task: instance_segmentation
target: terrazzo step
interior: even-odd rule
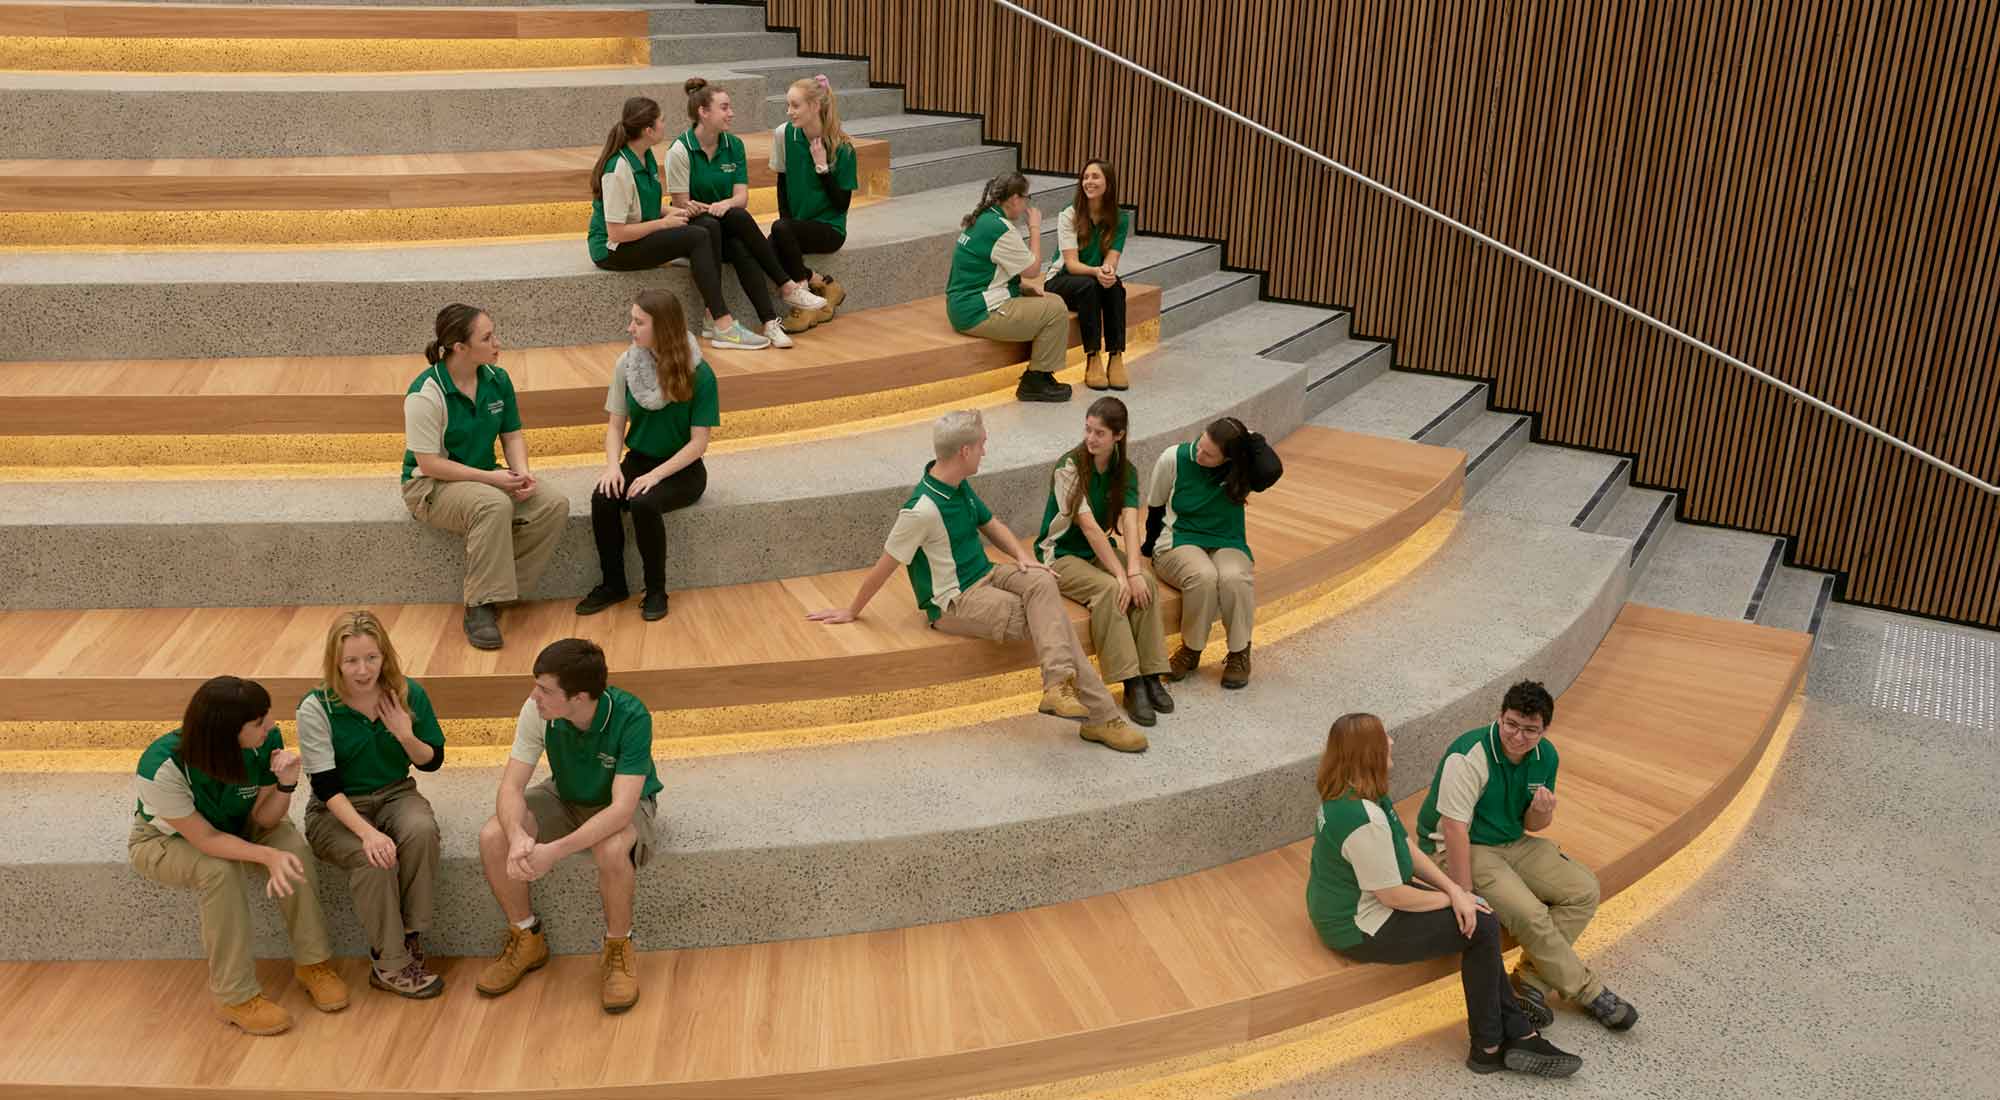
[[[981,145],[982,135],[979,119],[950,116],[907,114],[888,114],[852,120],[843,119],[843,128],[856,137],[878,137],[889,141],[896,156],[912,155],[962,149]],[[766,76],[767,86],[777,87],[787,82],[784,77]]]
[[[1310,783],[1329,715],[1363,707],[1380,713],[1399,737],[1392,793],[1402,796],[1428,782],[1436,755],[1452,736],[1490,717],[1493,701],[1514,679],[1533,676],[1559,691],[1573,680],[1623,604],[1625,545],[1615,539],[1471,512],[1412,537],[1413,564],[1373,597],[1350,599],[1320,624],[1260,645],[1252,688],[1224,694],[1208,669],[1175,689],[1179,709],[1151,732],[1151,751],[1128,758],[1079,741],[1072,726],[1037,716],[985,723],[936,735],[669,762],[662,770],[662,850],[639,879],[638,937],[647,948],[739,943],[911,925],[1068,900],[1199,870],[1300,839],[1311,831]],[[125,863],[132,788],[125,774],[0,774],[0,829],[13,839],[1,868],[10,904],[0,908],[0,951],[12,957],[191,957],[200,953],[196,914],[185,895],[140,882]],[[437,954],[488,953],[499,922],[474,862],[474,833],[490,811],[497,770],[465,766],[418,777],[444,828],[437,925],[426,943]],[[537,905],[558,952],[594,951],[600,918],[585,864],[570,860],[537,888]],[[356,955],[362,945],[345,889],[327,875],[322,893],[339,953]],[[254,903],[260,952],[284,951],[273,909]],[[868,813],[828,813],[839,806],[867,806]]]
[[[891,189],[893,194],[909,194],[957,184],[982,183],[994,176],[1015,171],[1017,167],[1017,150],[1009,146],[975,145],[891,157]]]
[[[608,314],[616,316],[639,288],[664,286],[678,294],[690,316],[700,316],[701,301],[684,267],[634,273],[604,272],[591,264],[580,240],[494,244],[285,251],[32,254],[0,253],[0,311],[23,322],[0,327],[0,360],[359,355],[412,353],[429,339],[436,309],[451,301],[472,302],[494,315],[503,346],[563,346],[604,340]],[[850,289],[846,308],[859,310],[938,294],[963,215],[977,204],[982,184],[969,182],[873,203],[850,214],[848,241],[840,252],[813,262]],[[1032,199],[1051,215],[1074,186],[1048,176],[1031,178]],[[731,310],[755,316],[734,277],[722,280]],[[313,309],[298,309],[302,294],[311,295]],[[121,303],[116,311],[99,307],[109,299]]]
[[[726,4],[692,3],[673,4],[641,3],[621,6],[637,7],[649,13],[649,30],[655,35],[705,35],[761,32],[767,30],[766,14],[761,6]],[[537,5],[557,3],[605,3],[609,0],[511,0],[516,4]],[[786,52],[792,52],[796,45],[796,36],[792,36]],[[865,74],[865,62],[847,62],[839,64],[862,65]],[[442,0],[446,3],[472,2],[470,0]]]
[[[1579,449],[1528,443],[1502,465],[1494,468],[1483,488],[1467,507],[1555,526],[1582,526],[1581,521],[1595,507],[1602,507],[1606,496],[1621,483],[1629,464],[1622,459]]]
[[[37,482],[0,483],[0,559],[26,564],[0,574],[0,607],[234,606],[368,602],[449,602],[459,598],[463,556],[458,540],[409,519],[388,468],[377,478],[72,483],[56,495]],[[709,487],[700,505],[675,514],[666,531],[674,589],[796,576],[865,566],[879,555],[886,519],[900,506],[930,450],[929,424],[920,421],[845,436],[717,453],[709,459]],[[1221,415],[1237,415],[1276,440],[1298,426],[1304,368],[1256,357],[1272,336],[1322,322],[1327,311],[1259,302],[1222,325],[1208,325],[1167,341],[1133,364],[1132,458],[1144,468],[1156,453]],[[993,442],[978,483],[983,498],[1020,533],[1039,525],[1051,461],[1074,444],[1085,396],[1064,405],[1021,405],[1006,397],[986,411]],[[572,516],[547,577],[530,597],[580,596],[597,578],[586,512],[594,468],[541,470],[544,482],[568,496]]]
[[[1778,539],[1771,536],[1716,527],[1677,523],[1666,533],[1660,547],[1643,569],[1633,587],[1632,599],[1638,603],[1727,619],[1755,619],[1751,604],[1760,597],[1760,586],[1766,586],[1783,550]]]
[[[718,33],[694,32],[671,27],[653,33],[648,40],[650,63],[657,66],[702,66],[721,67],[731,61],[796,56],[797,36],[791,33],[768,32],[762,29]],[[658,97],[663,104],[681,90],[677,85]]]
[[[1336,310],[1320,324],[1308,330],[1283,339],[1264,349],[1263,355],[1283,361],[1304,363],[1322,356],[1352,338],[1352,313],[1344,310]]]
[[[1216,271],[1175,288],[1164,296],[1162,306],[1162,335],[1173,335],[1213,321],[1257,301],[1261,288],[1261,276],[1248,273]]]
[[[844,127],[849,119],[855,120],[902,113],[904,109],[903,91],[899,88],[850,87],[838,90],[838,103]],[[782,84],[765,86],[778,89],[778,93],[763,100],[761,128],[770,129],[787,122],[786,101]]]
[[[1474,498],[1529,441],[1530,425],[1527,417],[1516,414],[1482,411],[1463,428],[1442,443],[1467,453],[1466,497]],[[1441,433],[1433,432],[1425,437],[1425,442],[1439,442]]]
[[[1312,424],[1440,444],[1449,440],[1477,414],[1484,411],[1486,387],[1481,383],[1435,375],[1391,370],[1371,380],[1354,392],[1311,418]]]
[[[1759,603],[1754,621],[1762,625],[1817,634],[1835,590],[1837,577],[1833,574],[1779,563],[1776,567]]]
[[[731,73],[761,77],[770,95],[781,98],[793,81],[825,74],[838,93],[843,126],[851,132],[855,129],[849,122],[860,122],[860,117],[850,117],[845,96],[851,91],[869,90],[869,62],[863,59],[817,58],[797,56],[795,50],[787,48],[783,56],[737,59],[729,62],[726,69]],[[680,89],[670,89],[660,99],[664,105]],[[748,116],[739,119],[738,129],[748,128]],[[701,10],[716,10],[718,5]],[[671,32],[656,27],[662,34]],[[676,118],[685,118],[677,110]],[[737,6],[736,11],[747,10]]]
[[[1389,372],[1392,367],[1393,348],[1388,342],[1342,338],[1325,350],[1304,361],[1308,368],[1306,416],[1311,417],[1331,408]]]
[[[1677,494],[1634,487],[1627,487],[1609,509],[1599,509],[1582,528],[1624,539],[1630,543],[1629,565],[1636,571],[1648,564],[1666,540],[1667,535],[1676,525]]]

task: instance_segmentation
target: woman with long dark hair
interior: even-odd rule
[[[1146,502],[1150,508],[1161,511],[1161,527],[1151,550],[1156,573],[1181,592],[1181,644],[1169,659],[1168,679],[1179,681],[1195,671],[1219,611],[1224,623],[1228,647],[1221,685],[1232,690],[1247,686],[1250,676],[1250,645],[1255,616],[1253,562],[1245,527],[1245,503],[1252,490],[1248,430],[1233,416],[1212,421],[1196,440],[1166,449],[1154,466]]]
[[[1106,161],[1092,159],[1084,166],[1074,200],[1057,215],[1058,252],[1047,267],[1047,289],[1056,294],[1077,314],[1086,360],[1085,386],[1097,390],[1127,390],[1131,382],[1122,357],[1126,347],[1126,292],[1118,268],[1130,229],[1130,213],[1118,207],[1115,169]],[[1109,360],[1100,358],[1100,347]]]
[[[1017,386],[1017,401],[1067,402],[1072,388],[1053,377],[1065,364],[1069,312],[1061,300],[1044,296],[1038,257],[1041,228],[1041,213],[1028,202],[1026,177],[1016,172],[989,179],[978,205],[964,219],[954,250],[946,295],[948,319],[955,331],[989,340],[1032,343],[1030,361]],[[1027,236],[1025,243],[1014,223],[1025,218]]]

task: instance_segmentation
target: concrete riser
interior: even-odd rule
[[[977,146],[964,150],[964,155],[925,160],[911,164],[902,164],[892,158],[892,194],[907,195],[940,187],[983,181],[997,175],[1015,170],[1017,166],[1017,153],[1013,148],[1002,146]]]
[[[1261,283],[1258,276],[1246,276],[1228,286],[1186,301],[1168,302],[1163,308],[1161,329],[1163,337],[1171,337],[1217,319],[1237,309],[1257,301]]]
[[[1310,387],[1305,398],[1305,417],[1309,420],[1337,404],[1389,370],[1392,362],[1392,346],[1385,343],[1376,346],[1359,360],[1349,364],[1336,375],[1317,380],[1318,384],[1308,383]]]
[[[703,66],[731,61],[793,56],[797,45],[796,34],[765,32],[761,27],[748,31],[713,34],[669,27],[655,30],[650,42],[650,63],[657,66]]]

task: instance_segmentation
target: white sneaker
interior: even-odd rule
[[[794,347],[794,342],[785,331],[781,321],[774,319],[765,325],[763,331],[764,335],[771,345],[781,349],[788,349]]]
[[[815,311],[824,309],[827,304],[825,298],[813,293],[804,283],[795,285],[792,291],[784,295],[784,300],[789,304],[802,310]]]
[[[713,341],[716,333],[716,329],[712,319],[704,318],[701,325],[701,338]]]
[[[768,339],[746,328],[741,322],[737,321],[727,330],[719,331],[711,336],[711,346],[720,349],[747,350],[759,350],[771,345]]]

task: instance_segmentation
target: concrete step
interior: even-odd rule
[[[1668,530],[1660,547],[1640,573],[1631,593],[1634,602],[1727,619],[1756,619],[1752,605],[1766,586],[1782,552],[1781,541],[1771,536],[1723,528],[1677,523]]]
[[[1633,487],[1623,492],[1610,509],[1600,511],[1583,528],[1626,540],[1630,545],[1628,565],[1635,570],[1643,569],[1664,543],[1668,534],[1676,524],[1677,494]]]
[[[1312,419],[1313,424],[1441,444],[1467,423],[1472,415],[1483,410],[1484,384],[1438,376],[1391,370],[1378,376]]]
[[[982,144],[981,122],[977,119],[935,115],[889,114],[849,121],[843,118],[843,127],[853,136],[881,138],[890,142],[892,155],[896,157],[976,147]],[[780,82],[770,77],[772,87]]]
[[[653,33],[649,39],[650,63],[654,65],[717,67],[733,61],[797,56],[797,35],[790,33],[769,32],[762,29],[716,33],[699,33],[673,28]],[[670,97],[678,99],[681,88],[677,85],[656,97],[665,105]],[[712,82],[728,87],[726,82],[709,77]]]
[[[876,116],[900,114],[904,107],[903,92],[898,88],[851,87],[839,90],[838,99],[843,125],[850,119],[858,120]],[[787,120],[784,94],[780,92],[764,99],[761,126],[766,129],[774,128]],[[785,85],[766,85],[781,88]]]
[[[1520,449],[1527,445],[1530,433],[1528,418],[1517,414],[1482,411],[1444,444],[1467,454],[1466,497],[1471,500]],[[1434,432],[1425,438],[1429,442],[1437,442],[1442,434]]]
[[[733,60],[726,65],[729,72],[760,77],[771,95],[781,97],[793,81],[818,75],[826,75],[838,94],[844,127],[855,116],[850,114],[845,96],[851,91],[860,91],[869,89],[869,69],[867,60],[797,57],[795,49],[788,48],[779,56]],[[671,89],[661,100],[664,104],[670,96],[678,94],[679,89]],[[749,126],[749,118],[740,116],[738,125]]]
[[[1162,334],[1169,335],[1181,333],[1228,315],[1257,301],[1261,286],[1261,276],[1248,273],[1217,271],[1192,280],[1175,288],[1164,296],[1162,306]],[[1282,334],[1272,333],[1273,338]]]
[[[1115,756],[1078,740],[1073,726],[1037,716],[998,720],[937,735],[666,762],[658,863],[639,876],[639,938],[649,948],[752,942],[911,925],[1057,902],[1180,875],[1304,838],[1312,825],[1311,775],[1325,738],[1326,715],[1361,707],[1379,712],[1399,736],[1393,795],[1421,788],[1447,740],[1489,718],[1494,701],[1515,678],[1536,677],[1558,691],[1575,679],[1624,599],[1624,544],[1611,539],[1489,515],[1465,514],[1452,529],[1417,536],[1435,549],[1393,586],[1287,638],[1261,641],[1251,689],[1223,694],[1209,669],[1174,689],[1179,708],[1151,732],[1152,749],[1142,757]],[[13,841],[0,861],[11,904],[0,908],[0,951],[15,958],[194,957],[200,952],[196,914],[184,893],[152,887],[129,871],[124,840],[132,802],[129,775],[0,773],[0,826]],[[437,954],[489,953],[498,920],[475,866],[474,835],[491,809],[497,770],[464,766],[418,777],[444,828],[438,922],[426,943]],[[559,952],[594,951],[600,923],[587,861],[568,861],[537,887],[537,907]],[[358,954],[362,945],[344,885],[323,874],[323,897],[339,953]],[[284,952],[273,908],[254,903],[260,951]],[[827,813],[828,806],[867,806],[867,813]],[[1064,439],[1074,434],[1073,408],[1062,415]]]
[[[1833,595],[1837,578],[1833,574],[1779,563],[1759,601],[1754,621],[1762,625],[1817,634]]]
[[[972,145],[929,152],[895,155],[891,157],[891,193],[905,195],[957,184],[981,183],[995,176],[1017,169],[1017,152],[1012,146]]]
[[[1302,333],[1278,342],[1262,351],[1264,356],[1290,362],[1307,362],[1323,355],[1352,337],[1352,314],[1344,310],[1335,310],[1322,323]]]
[[[240,606],[367,602],[451,602],[459,597],[463,557],[458,540],[411,520],[401,502],[391,469],[374,478],[311,478],[75,483],[52,495],[44,483],[0,481],[0,559],[24,564],[0,573],[0,607]],[[715,453],[709,457],[709,489],[699,505],[675,514],[667,529],[670,584],[676,589],[798,576],[865,566],[879,556],[886,519],[900,506],[929,452],[929,424],[921,421],[836,437]],[[1141,465],[1220,415],[1237,415],[1273,438],[1283,438],[1300,422],[1305,368],[1258,358],[1257,349],[1323,320],[1326,311],[1258,302],[1230,320],[1175,336],[1133,364],[1132,458]],[[993,439],[979,485],[983,499],[1018,532],[1032,532],[1040,520],[1052,458],[1073,445],[1086,394],[1061,407],[1000,401],[985,412]],[[594,468],[540,470],[543,481],[570,500],[571,518],[552,566],[534,597],[581,596],[597,579],[587,511]]]
[[[703,3],[659,4],[628,5],[641,8],[649,12],[649,30],[656,35],[705,35],[761,32],[766,30],[766,14],[760,6],[708,4]],[[534,3],[561,2],[585,3],[587,0],[529,0]],[[795,36],[786,52],[794,52],[796,45]]]
[[[1392,364],[1393,347],[1385,342],[1343,338],[1305,361],[1308,368],[1306,416],[1312,417],[1332,407],[1390,371]]]
[[[1607,486],[1624,475],[1625,460],[1578,449],[1529,443],[1502,465],[1493,468],[1483,488],[1467,507],[1513,516],[1553,526],[1583,526],[1577,521],[1609,492]]]

